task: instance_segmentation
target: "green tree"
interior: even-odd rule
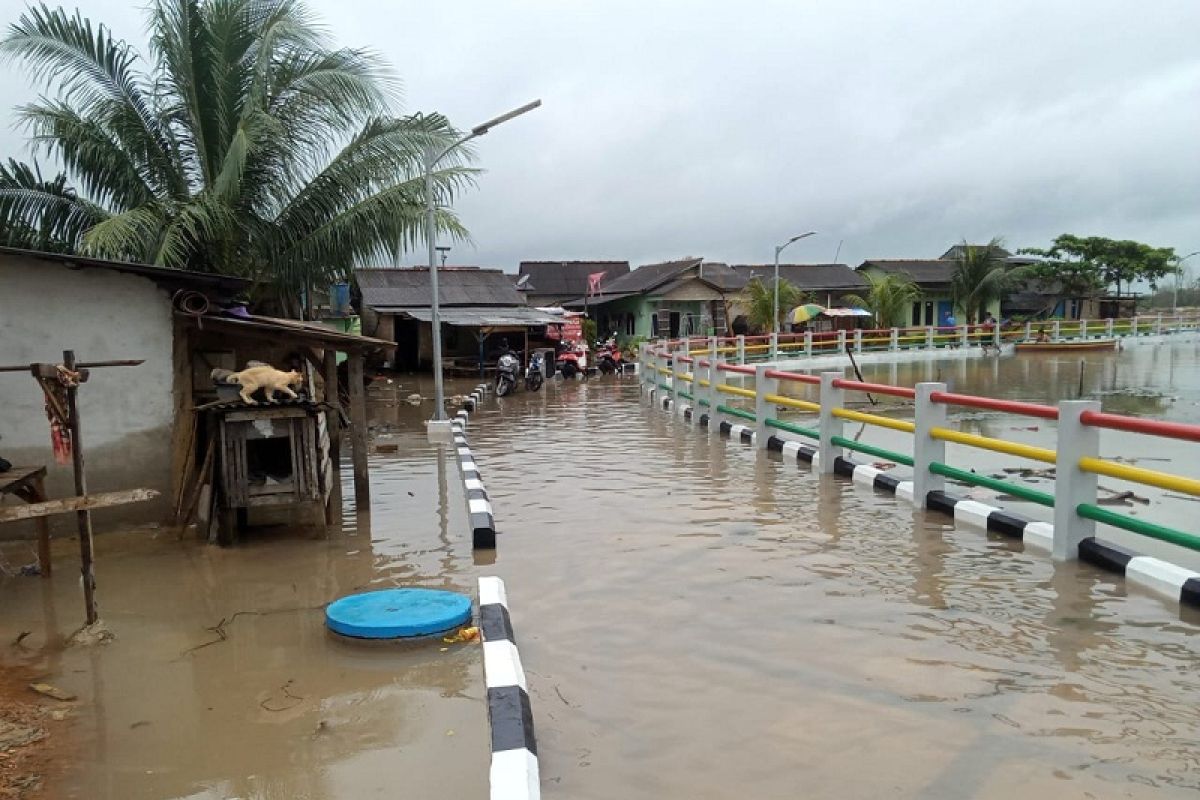
[[[1001,239],[993,238],[987,245],[977,246],[962,242],[950,281],[951,296],[955,306],[965,314],[967,324],[974,324],[982,318],[991,303],[1001,298],[1006,290],[1021,274],[1019,270],[1011,270],[1006,262]]]
[[[886,274],[878,278],[868,274],[863,274],[869,284],[867,295],[847,295],[844,300],[852,306],[866,308],[873,313],[876,323],[880,328],[900,327],[904,325],[912,303],[917,302],[922,298],[921,290],[910,278],[902,274]]]
[[[745,314],[751,326],[756,330],[771,331],[773,326],[775,304],[774,281],[766,282],[756,277],[751,280],[740,293],[740,301],[746,310]],[[779,283],[779,297],[778,304],[780,325],[786,329],[788,313],[797,306],[810,302],[810,297],[800,289],[781,277]]]
[[[274,288],[291,310],[304,286],[346,276],[357,262],[391,255],[423,239],[424,188],[421,171],[425,149],[447,145],[455,133],[442,115],[392,117],[397,85],[384,64],[370,51],[334,47],[302,3],[291,0],[158,0],[149,7],[149,59],[78,13],[32,5],[0,40],[0,59],[18,63],[52,94],[18,109],[18,118],[30,135],[33,152],[57,159],[80,191],[68,191],[65,177],[40,185],[14,163],[0,183],[0,229],[34,229],[87,254],[249,277]],[[443,206],[473,175],[452,158],[436,175],[436,197]],[[454,237],[466,236],[456,217],[443,209],[437,225]]]
[[[1104,237],[1081,237],[1070,234],[1063,234],[1055,238],[1049,249],[1027,248],[1019,252],[1042,256],[1046,260],[1034,268],[1034,273],[1044,284],[1061,283],[1065,289],[1085,289],[1071,296],[1086,296],[1116,284],[1117,297],[1121,296],[1122,286],[1141,280],[1148,281],[1153,289],[1159,279],[1174,272],[1177,258],[1173,248],[1159,248],[1129,240],[1115,240]]]

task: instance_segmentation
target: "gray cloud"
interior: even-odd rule
[[[1058,2],[718,2],[714,0],[568,3],[562,1],[422,3],[309,0],[343,44],[371,46],[389,57],[404,80],[407,110],[441,110],[464,127],[538,96],[545,106],[481,139],[477,150],[486,174],[457,207],[474,236],[474,247],[458,247],[451,260],[512,268],[523,258],[627,258],[636,263],[689,254],[730,261],[769,261],[773,244],[803,229],[822,232],[788,250],[793,260],[829,260],[842,239],[841,261],[937,255],[953,241],[1004,236],[1011,246],[1042,245],[1061,231],[1135,238],[1188,251],[1200,247],[1200,59],[1193,37],[1200,28],[1200,5],[1191,0]],[[84,12],[134,41],[143,41],[141,13],[126,2],[81,2]],[[0,109],[32,96],[23,78],[0,85]],[[0,153],[20,152],[20,137],[6,128],[0,135]],[[3,20],[15,19],[22,5],[5,1]]]

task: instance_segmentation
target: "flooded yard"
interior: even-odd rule
[[[61,637],[76,629],[82,610],[69,541],[58,542],[55,580],[0,576],[0,661],[79,695],[67,724],[77,746],[50,770],[42,797],[154,800],[237,798],[485,798],[489,744],[478,646],[359,647],[331,638],[322,627],[323,604],[353,590],[404,584],[471,591],[482,573],[503,577],[533,701],[545,798],[1135,798],[1194,797],[1200,788],[1200,615],[1180,611],[1088,565],[1059,565],[1021,546],[742,444],[714,438],[641,402],[634,377],[563,384],[486,401],[467,429],[502,532],[495,554],[472,555],[458,470],[446,449],[428,444],[420,423],[430,408],[406,405],[412,379],[372,390],[375,441],[397,445],[372,457],[372,513],[359,519],[348,505],[343,530],[323,539],[290,527],[261,530],[230,550],[177,540],[173,531],[147,528],[98,537],[98,598],[117,642],[97,648],[62,647]],[[1200,394],[1200,351],[1183,344],[1098,361],[1084,372],[1088,392],[1116,392],[1105,408],[1195,421]],[[864,366],[867,380],[907,383],[940,375],[956,390],[1043,401],[1079,378],[1076,364],[1014,360]],[[30,560],[28,544],[9,543],[0,550],[9,566]],[[984,418],[980,429],[1026,423]]]

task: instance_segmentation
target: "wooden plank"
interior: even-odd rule
[[[0,523],[10,522],[66,513],[83,512],[95,509],[146,501],[159,496],[160,492],[146,488],[139,488],[57,499],[23,505],[16,505],[0,508]]]
[[[38,479],[44,478],[46,474],[46,466],[40,466],[34,467],[14,466],[7,471],[0,474],[0,494],[16,493],[25,487],[34,485]]]
[[[188,330],[181,320],[176,319],[173,323],[172,356],[172,395],[174,411],[172,425],[170,457],[170,485],[176,513],[182,504],[186,486],[191,472],[196,467],[196,438],[198,430],[199,415],[192,411],[193,395],[192,368]]]
[[[307,410],[303,408],[294,406],[282,407],[260,406],[250,410],[238,411],[226,413],[225,418],[227,422],[243,422],[261,419],[282,419],[295,418],[307,416]]]
[[[361,513],[369,511],[370,499],[368,464],[368,440],[365,392],[364,359],[362,353],[350,353],[348,357],[348,378],[350,398],[351,433],[354,486],[357,510]]]

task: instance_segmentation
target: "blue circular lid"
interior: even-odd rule
[[[341,635],[358,638],[377,639],[424,636],[447,631],[471,619],[471,600],[469,596],[455,592],[417,588],[397,588],[372,591],[348,596],[331,603],[326,609],[326,623],[328,628]]]

